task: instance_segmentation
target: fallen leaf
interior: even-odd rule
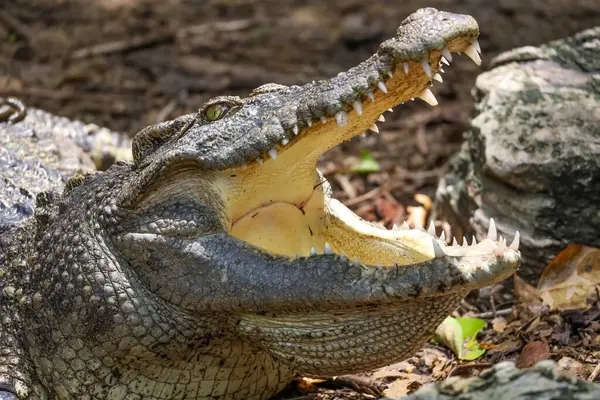
[[[537,289],[544,303],[553,310],[584,309],[588,308],[587,299],[596,294],[596,285],[600,284],[600,249],[579,245],[571,245],[556,256],[545,269],[540,278]]]
[[[433,381],[429,376],[425,375],[409,374],[405,374],[405,375],[397,379],[390,384],[388,386],[381,394],[386,398],[398,398],[403,397],[413,392],[425,384],[430,383]]]
[[[559,368],[564,371],[567,371],[570,375],[579,379],[585,380],[588,376],[589,372],[584,365],[584,364],[577,360],[567,356],[563,356],[557,363]]]
[[[532,341],[525,345],[522,350],[515,364],[517,368],[522,369],[531,367],[540,361],[547,360],[550,356],[549,350],[547,344],[541,341]]]
[[[351,172],[357,173],[366,174],[374,172],[379,172],[381,168],[378,162],[374,159],[369,151],[363,148],[360,152],[360,159],[358,163],[351,168]]]
[[[427,195],[421,194],[416,194],[414,197],[415,200],[421,204],[421,206],[407,206],[407,212],[408,216],[406,220],[409,226],[413,227],[418,226],[425,227],[427,220],[427,216],[432,205],[432,201]]]
[[[543,305],[543,301],[538,290],[534,287],[515,274],[514,277],[514,289],[522,303],[528,307],[534,314],[538,312]]]
[[[521,348],[522,344],[523,343],[519,340],[505,341],[501,343],[490,348],[487,345],[481,344],[481,347],[487,350],[489,354],[495,354],[499,353],[506,354],[511,353],[517,351]]]
[[[376,210],[377,208],[377,213],[381,216],[382,220],[385,225],[392,221],[397,220],[397,217],[403,210],[401,206],[398,203],[394,202],[386,197],[380,197],[375,200]]]
[[[471,361],[481,356],[486,351],[481,348],[476,340],[477,333],[486,326],[486,321],[476,318],[459,318],[447,317],[437,329],[435,333],[435,339],[452,350],[459,359]]]
[[[498,316],[492,320],[492,326],[495,331],[500,333],[504,332],[505,329],[507,325],[507,322],[505,318],[501,316]]]

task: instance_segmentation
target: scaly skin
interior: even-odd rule
[[[269,85],[257,89],[247,98],[220,97],[205,104],[198,113],[147,128],[133,138],[133,163],[119,162],[105,172],[71,179],[62,195],[39,195],[34,217],[4,228],[0,236],[0,313],[0,386],[22,398],[96,399],[265,399],[282,389],[296,373],[334,375],[378,367],[412,355],[469,290],[491,284],[512,275],[520,263],[516,243],[508,247],[491,229],[489,238],[472,247],[449,246],[423,229],[383,230],[361,220],[332,197],[328,184],[315,168],[316,159],[329,148],[368,129],[385,109],[422,94],[427,98],[431,79],[422,68],[428,65],[432,76],[438,71],[442,49],[465,51],[477,60],[473,44],[479,32],[473,18],[426,8],[417,12],[402,23],[395,38],[385,41],[369,60],[332,79],[296,87]]]

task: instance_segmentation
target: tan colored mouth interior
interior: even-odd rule
[[[401,62],[385,84],[386,90],[375,90],[373,100],[363,98],[361,115],[355,110],[349,110],[346,124],[339,125],[334,117],[329,117],[325,122],[313,121],[312,126],[291,139],[286,146],[277,147],[277,156],[248,164],[247,168],[238,168],[221,172],[218,186],[224,197],[230,221],[229,231],[231,235],[272,253],[291,257],[333,253],[343,255],[369,265],[407,265],[432,259],[437,255],[432,240],[439,239],[420,229],[398,230],[384,230],[364,221],[338,201],[327,196],[327,185],[315,168],[318,157],[331,148],[342,142],[360,134],[371,127],[385,110],[418,96],[431,86],[431,80],[424,72],[420,64],[412,61],[408,63],[409,73],[405,74]],[[433,51],[429,55],[432,75],[439,71],[441,55],[439,51]]]
[[[327,253],[326,242],[333,253],[342,254],[366,264],[377,265],[410,264],[431,259],[434,255],[431,239],[423,240],[428,233],[416,230],[396,231],[381,229],[361,220],[341,203],[324,194],[323,179],[315,169],[318,157],[330,148],[363,132],[373,125],[384,111],[415,96],[431,84],[421,69],[415,64],[411,75],[407,78],[404,72],[396,71],[399,78],[390,78],[386,83],[388,94],[375,90],[374,101],[365,98],[362,104],[362,116],[352,109],[348,114],[347,124],[339,126],[334,118],[328,118],[325,124],[317,120],[307,132],[299,135],[285,148],[279,150],[276,159],[266,158],[263,163],[253,163],[245,170],[226,171],[226,184],[222,192],[227,194],[231,218],[230,234],[255,246],[276,254],[293,257]]]

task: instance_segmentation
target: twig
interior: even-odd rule
[[[177,105],[177,99],[173,98],[157,113],[156,118],[156,122],[159,123],[165,121],[170,114],[174,111]]]
[[[340,185],[342,189],[349,199],[357,198],[357,194],[355,189],[352,185],[347,175],[339,174],[334,175],[334,177]]]
[[[139,36],[122,40],[103,43],[82,48],[74,51],[71,56],[72,59],[80,59],[92,56],[103,55],[129,51],[158,44],[172,41],[175,37],[173,32],[167,31],[169,32],[153,33],[143,36]]]
[[[368,192],[349,200],[345,201],[344,204],[348,207],[355,205],[356,205],[362,202],[376,197],[380,194],[382,190],[380,186]]]
[[[589,376],[587,380],[591,382],[593,382],[597,379],[600,374],[600,363],[598,363],[592,372]]]
[[[0,22],[5,25],[12,30],[19,36],[26,40],[27,42],[31,43],[31,34],[28,28],[15,18],[12,16],[5,10],[0,9]]]
[[[461,364],[452,369],[448,375],[448,378],[461,371],[461,370],[472,369],[483,369],[491,367],[494,364],[488,363],[473,363],[469,364]]]
[[[502,316],[509,315],[513,312],[513,308],[509,308],[500,310],[494,311],[492,311],[481,313],[477,316],[477,318],[484,319],[494,318],[498,316]]]

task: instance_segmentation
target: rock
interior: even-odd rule
[[[434,218],[446,220],[469,236],[474,233],[479,239],[484,238],[490,216],[494,217],[499,233],[511,240],[516,230],[520,230],[523,261],[519,275],[534,284],[547,263],[569,244],[577,243],[600,248],[600,56],[600,26],[579,33],[572,37],[552,42],[540,47],[523,47],[502,54],[492,61],[492,69],[478,77],[473,93],[476,103],[476,115],[471,122],[462,149],[451,161],[451,170],[441,181],[437,191]]]
[[[562,373],[553,361],[547,360],[538,363],[532,368],[520,370],[510,362],[502,362],[483,372],[478,377],[470,378],[453,377],[441,382],[425,386],[402,400],[448,400],[452,399],[471,400],[524,400],[528,399],[545,400],[558,399],[589,400],[600,398],[600,385],[576,379]]]

